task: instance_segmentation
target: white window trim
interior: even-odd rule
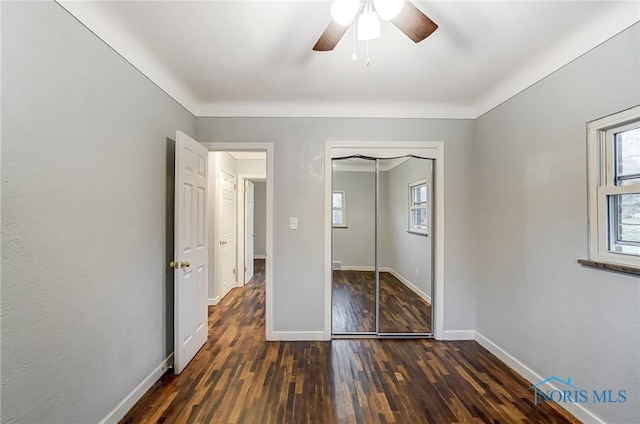
[[[426,212],[427,218],[427,227],[428,229],[429,218],[430,220],[429,211],[429,186],[426,178],[419,180],[408,184],[408,232],[414,234],[427,235],[429,230],[425,229],[418,229],[413,227],[412,216],[412,210],[420,208],[420,209],[424,208]],[[416,187],[421,185],[425,186],[427,193],[426,198],[427,198],[425,206],[416,208],[413,203],[412,190]]]
[[[612,152],[607,143],[607,131],[613,128],[621,127],[640,118],[640,106],[635,107],[594,121],[587,123],[587,165],[588,179],[589,255],[591,260],[596,261],[628,265],[637,267],[640,259],[637,255],[613,252],[609,250],[608,241],[609,230],[607,195],[640,193],[640,183],[627,186],[613,186],[610,180],[613,173],[610,168],[612,161],[606,156]]]
[[[346,195],[346,191],[344,190],[334,189],[336,190],[332,190],[332,194],[335,193],[341,193],[342,195],[342,208],[334,208],[332,203],[332,211],[335,210],[342,210],[343,222],[340,224],[334,224],[333,221],[333,217],[332,220],[332,224],[333,228],[347,228],[347,212]]]

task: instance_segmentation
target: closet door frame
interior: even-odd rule
[[[433,290],[432,299],[432,334],[434,339],[443,340],[444,306],[444,150],[444,143],[440,141],[402,142],[389,141],[385,142],[357,141],[325,141],[325,291],[325,315],[324,330],[325,340],[330,340],[332,336],[331,320],[332,306],[332,223],[331,219],[332,193],[332,159],[359,154],[372,157],[385,158],[407,155],[413,155],[434,160],[433,165],[433,193],[432,197],[434,205],[433,212],[433,273],[432,284]],[[425,337],[425,334],[387,333],[378,334],[378,336],[389,337]],[[379,288],[378,261],[378,241],[376,233],[376,303],[378,302]],[[379,329],[379,308],[376,306],[376,329]],[[376,214],[378,207],[378,198],[376,194]],[[378,175],[377,169],[378,161],[376,161],[376,180]],[[378,189],[378,182],[376,181],[376,193]]]

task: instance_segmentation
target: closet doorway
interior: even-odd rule
[[[330,268],[327,289],[330,338],[353,337],[423,338],[440,337],[442,324],[442,305],[438,303],[442,296],[441,266],[443,261],[441,248],[442,208],[438,203],[442,196],[442,182],[438,179],[442,143],[391,143],[374,147],[328,146],[330,163],[327,179],[329,191],[329,248]]]

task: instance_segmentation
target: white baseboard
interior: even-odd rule
[[[333,270],[342,271],[372,271],[376,270],[374,266],[347,266],[343,265],[339,268]]]
[[[393,269],[388,267],[380,267],[380,272],[388,272],[391,274],[420,297],[428,303],[431,304],[431,296],[426,293],[420,289],[403,276]]]
[[[542,381],[549,376],[543,377],[539,375],[523,363],[500,347],[479,333],[475,331],[475,340],[481,345],[532,384],[535,384]],[[559,403],[557,404],[585,424],[590,423],[604,424],[605,422],[580,404],[574,403]],[[552,384],[547,383],[539,387],[543,390],[560,390]]]
[[[208,306],[212,306],[216,305],[220,302],[220,298],[221,297],[217,296],[214,298],[209,298],[208,301]]]
[[[118,423],[133,406],[149,389],[166,371],[173,363],[173,352],[168,357],[141,382],[104,418],[100,422],[100,424],[105,424]]]
[[[445,330],[443,334],[443,338],[441,340],[453,341],[468,340],[474,340],[476,334],[474,330]]]
[[[254,255],[254,259],[266,259],[266,255]]]
[[[322,341],[327,340],[326,336],[324,331],[274,331],[269,334],[268,341]]]

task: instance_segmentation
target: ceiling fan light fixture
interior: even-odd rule
[[[375,9],[379,16],[383,21],[388,21],[393,19],[398,16],[404,5],[405,0],[374,0]]]
[[[372,11],[366,11],[361,13],[358,19],[357,38],[359,41],[363,41],[380,38],[381,36],[380,21],[376,12]]]
[[[351,25],[357,14],[360,6],[360,0],[333,0],[330,8],[330,12],[332,17],[335,22],[342,26],[347,26]]]

